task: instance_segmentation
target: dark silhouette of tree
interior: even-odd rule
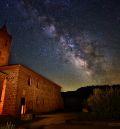
[[[106,114],[114,118],[120,118],[120,89],[116,88],[115,88],[109,87],[111,88],[107,88],[103,90],[98,88],[93,90],[93,95],[90,95],[88,99],[87,100],[88,104],[91,108],[93,112],[101,113],[102,114]]]

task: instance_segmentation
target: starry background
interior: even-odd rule
[[[0,26],[6,23],[9,31],[13,37],[12,44],[10,60],[10,64],[23,64],[31,68],[49,79],[62,86],[62,91],[75,90],[80,87],[84,86],[95,85],[110,84],[108,85],[116,84],[120,84],[120,0],[0,0]]]

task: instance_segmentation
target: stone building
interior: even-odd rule
[[[11,36],[8,32],[6,26],[5,25],[1,28],[0,29],[0,66],[7,65],[9,60],[10,49],[12,37]]]
[[[0,47],[2,44],[3,48],[2,46],[0,50],[2,53],[4,49],[8,54],[7,54],[4,57],[5,58],[3,62],[2,60],[0,63],[1,67],[0,65],[0,114],[3,115],[13,115],[13,116],[21,114],[30,113],[34,113],[49,112],[64,108],[63,107],[63,101],[61,95],[61,87],[49,80],[30,69],[25,66],[19,64],[17,65],[9,65],[7,64],[9,55],[10,41],[12,40],[9,40],[9,46],[7,42],[7,45],[4,44],[3,39],[5,41],[9,38],[6,36],[6,40],[0,35],[0,37],[2,40],[0,40]],[[7,31],[4,27],[3,30],[8,36]],[[0,56],[1,59],[2,57],[3,56]],[[2,34],[2,32],[0,33],[1,34]]]
[[[0,111],[1,109],[1,114],[5,115],[5,114],[9,115],[13,115],[27,113],[35,112],[33,113],[48,112],[52,111],[63,108],[63,104],[60,91],[61,91],[61,87],[57,85],[49,80],[40,75],[28,68],[24,66],[20,65],[8,65],[10,66],[6,66],[0,67],[0,71],[2,71],[0,74],[1,78],[0,78],[2,83],[1,84],[2,90],[0,97],[1,95],[1,104]],[[4,94],[2,94],[3,91]]]

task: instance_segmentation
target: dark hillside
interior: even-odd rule
[[[120,85],[111,85],[113,86],[105,85],[100,85],[102,86],[98,85],[100,86],[92,86],[82,87],[76,90],[77,91],[73,91],[63,92],[61,93],[63,98],[64,104],[64,110],[67,111],[82,111],[83,107],[85,106],[84,104],[88,97],[93,94],[93,90],[97,88],[103,90],[112,88],[115,89],[120,89]]]

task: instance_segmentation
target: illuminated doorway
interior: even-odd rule
[[[25,114],[26,112],[26,108],[25,101],[25,97],[22,97],[21,100],[21,115]]]

